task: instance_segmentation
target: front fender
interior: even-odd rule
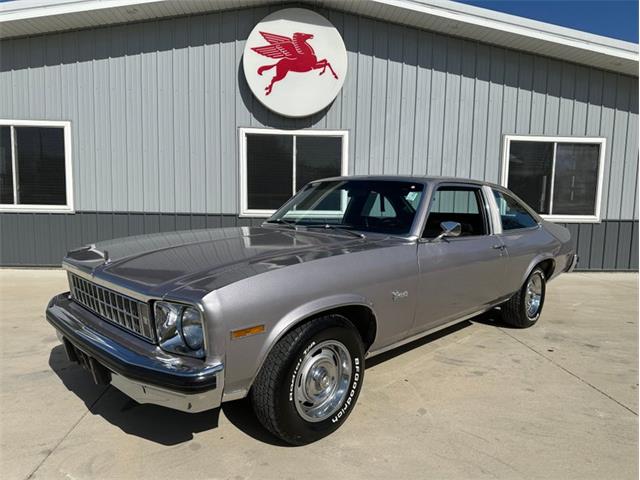
[[[254,367],[250,376],[239,382],[232,383],[232,388],[224,392],[224,401],[237,399],[246,396],[257,375],[274,345],[288,332],[297,325],[310,318],[324,312],[346,306],[364,306],[370,309],[376,319],[373,303],[362,295],[346,293],[327,296],[310,301],[294,308],[287,313],[270,328],[266,335],[262,335],[259,345],[254,344],[253,348],[258,347],[258,355],[252,355],[255,359]],[[247,353],[247,345],[240,339],[229,343],[227,354],[232,355],[240,352],[234,352],[235,348]]]

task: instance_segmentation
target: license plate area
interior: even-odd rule
[[[72,344],[67,338],[63,338],[63,343],[68,359],[72,362],[77,363],[91,374],[95,384],[100,385],[108,385],[111,381],[111,372],[105,367],[99,363],[93,358]]]

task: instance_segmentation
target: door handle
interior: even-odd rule
[[[504,245],[493,245],[493,249],[503,250],[507,247]]]

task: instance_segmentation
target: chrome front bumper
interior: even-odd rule
[[[46,311],[46,318],[54,327],[58,336],[67,348],[78,350],[85,361],[100,370],[106,369],[108,379],[112,385],[139,403],[150,403],[186,412],[194,413],[220,407],[224,383],[224,368],[221,362],[207,363],[199,359],[177,356],[166,353],[156,345],[141,339],[107,322],[71,300],[67,294],[61,294],[51,300]],[[96,380],[96,371],[92,371]],[[72,350],[70,357],[74,357]]]

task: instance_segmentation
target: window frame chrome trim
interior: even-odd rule
[[[424,232],[427,225],[429,215],[431,212],[433,197],[441,187],[465,187],[477,189],[483,202],[481,206],[484,210],[483,217],[487,230],[485,234],[481,235],[465,236],[464,239],[481,237],[495,235],[492,206],[486,195],[485,187],[485,183],[471,181],[467,182],[463,181],[459,182],[447,180],[434,183],[428,197],[423,193],[422,201],[427,203],[426,211],[422,225],[418,235],[418,239],[419,243],[430,243],[436,239],[423,238]],[[455,237],[447,237],[448,241],[459,239]]]

